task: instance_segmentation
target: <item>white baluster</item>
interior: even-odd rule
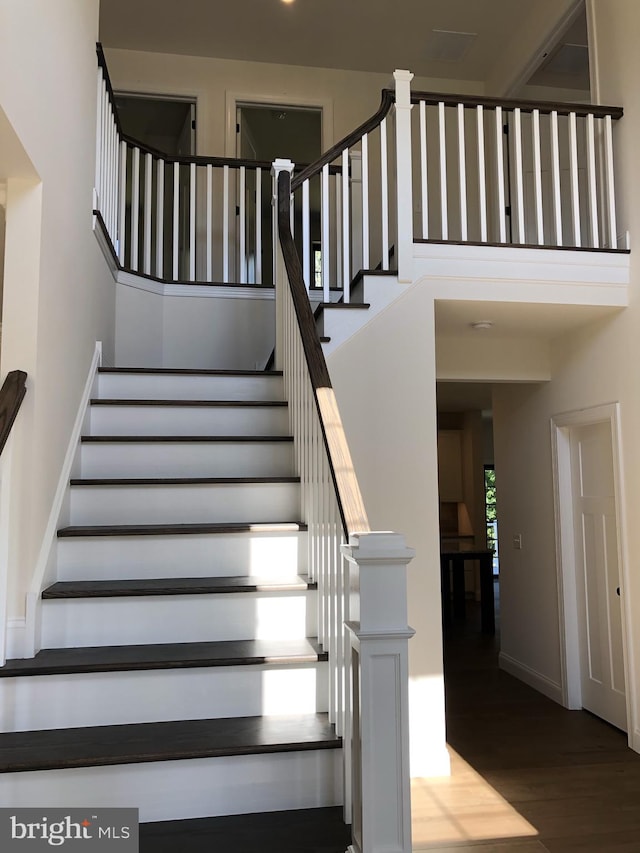
[[[213,166],[209,163],[206,167],[206,280],[210,283],[213,279],[213,265],[212,246],[213,236],[212,232],[213,228]]]
[[[577,127],[577,119],[575,111],[569,114],[569,134],[570,156],[571,194],[574,243],[575,247],[581,247],[581,234],[580,211],[578,162]]]
[[[536,227],[537,241],[539,245],[544,245],[544,240],[543,202],[542,193],[541,148],[540,125],[540,114],[538,109],[534,109],[532,113],[532,135],[534,190],[536,215]]]
[[[101,162],[103,139],[103,132],[102,123],[103,119],[102,106],[103,93],[105,87],[102,68],[99,65],[97,76],[97,98],[96,102],[97,106],[96,111],[96,147],[95,180],[96,206],[98,210],[100,209],[102,188],[102,179]]]
[[[443,240],[447,241],[449,237],[448,228],[447,169],[446,154],[446,135],[445,112],[445,106],[444,102],[439,102],[438,107],[439,142],[440,170],[441,234]]]
[[[110,202],[109,225],[109,232],[113,246],[115,246],[117,238],[118,196],[119,143],[119,139],[115,119],[112,110],[111,119],[111,126],[110,130],[111,140],[110,163],[111,161],[110,186]]]
[[[239,203],[238,207],[239,211],[238,221],[239,235],[239,253],[240,283],[245,284],[247,279],[246,262],[246,168],[242,165],[239,170]]]
[[[484,128],[484,111],[482,105],[478,105],[476,110],[477,126],[477,149],[478,163],[479,197],[480,233],[480,238],[482,242],[487,242],[488,238],[487,217],[486,171]]]
[[[322,174],[322,183],[321,202],[322,206],[321,235],[321,255],[323,298],[325,302],[330,302],[330,247],[329,190],[329,168],[328,164],[323,167]]]
[[[159,278],[164,278],[164,258],[163,254],[164,246],[164,193],[165,161],[162,159],[158,159],[157,164],[156,195],[156,276]]]
[[[336,285],[339,289],[343,288],[342,244],[342,175],[339,173],[335,175],[335,217],[336,239]]]
[[[594,115],[590,113],[587,117],[587,150],[589,205],[591,226],[591,243],[593,248],[599,248],[600,244],[599,235],[598,208],[598,202],[596,176],[595,132],[595,124]]]
[[[314,273],[311,266],[310,216],[309,180],[305,180],[302,185],[302,213],[303,247],[303,275],[307,291],[309,291]]]
[[[503,114],[502,109],[499,105],[496,109],[496,170],[497,184],[499,243],[506,243],[506,214],[505,197],[504,174],[504,137]]]
[[[144,232],[143,255],[143,269],[145,274],[150,275],[151,271],[151,219],[153,159],[151,153],[145,153],[145,187],[144,210]]]
[[[362,139],[361,149],[362,161],[361,171],[362,179],[362,268],[366,270],[369,266],[370,221],[369,212],[369,157],[368,136],[366,133]]]
[[[458,150],[459,172],[460,215],[461,223],[461,241],[466,242],[468,238],[467,199],[466,176],[466,152],[465,135],[464,108],[464,104],[458,104],[457,114],[458,116]]]
[[[196,163],[190,163],[190,205],[189,228],[189,280],[194,281],[196,277]]]
[[[131,217],[131,268],[134,272],[138,270],[139,230],[139,206],[140,184],[140,148],[134,147],[133,152],[132,175],[132,194]]]
[[[179,221],[180,209],[179,182],[180,166],[178,162],[174,162],[173,177],[173,250],[172,265],[173,281],[179,280]]]
[[[616,199],[615,194],[614,168],[613,155],[613,144],[612,117],[608,114],[605,118],[605,171],[607,192],[609,235],[609,248],[616,249],[617,245]]]
[[[126,195],[128,147],[126,141],[121,141],[120,146],[119,201],[119,222],[118,255],[120,264],[124,265],[125,260],[126,238]]]
[[[259,166],[256,170],[256,194],[255,198],[256,216],[255,269],[255,283],[261,285],[262,283],[262,171]]]
[[[382,119],[380,126],[381,168],[381,203],[382,225],[382,270],[389,270],[389,212],[388,189],[388,160],[387,129],[386,119]]]
[[[553,194],[552,193],[555,242],[558,247],[563,245],[562,215],[561,200],[560,167],[559,139],[558,118],[558,113],[555,109],[550,116],[551,146],[551,166]]]
[[[515,108],[513,112],[514,116],[514,142],[515,164],[515,187],[517,214],[518,240],[519,244],[524,244],[526,240],[524,202],[523,161],[522,132],[522,127],[521,112],[520,108]]]
[[[223,171],[223,225],[222,232],[223,268],[223,281],[225,284],[229,282],[229,243],[230,239],[229,228],[229,166],[224,164]]]
[[[342,154],[342,237],[344,300],[345,304],[350,303],[350,282],[351,278],[350,265],[350,219],[349,196],[350,185],[349,182],[349,153],[347,148]]]
[[[426,105],[424,101],[420,101],[419,110],[420,121],[421,183],[422,234],[423,239],[429,239],[429,213],[428,190],[428,170],[427,147]]]

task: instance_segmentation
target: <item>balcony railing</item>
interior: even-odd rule
[[[401,281],[415,241],[490,244],[608,250],[627,248],[618,234],[614,180],[614,124],[623,114],[619,107],[515,101],[410,91],[410,72],[395,72],[396,90],[384,89],[379,111],[310,166],[293,166],[291,223],[307,290],[327,301],[338,298],[350,303],[352,282],[361,270],[400,270]],[[119,267],[160,281],[264,285],[274,284],[274,242],[276,231],[270,163],[217,157],[169,157],[126,136],[122,131],[104,58],[99,48],[95,212],[107,234]]]

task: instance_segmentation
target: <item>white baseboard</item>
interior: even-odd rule
[[[27,646],[27,635],[26,618],[9,619],[7,623],[6,638],[6,655],[7,659],[20,659],[28,656],[26,652]]]
[[[637,753],[640,753],[640,729],[636,728],[631,734],[629,738],[629,745],[632,750]]]
[[[499,656],[499,668],[522,681],[531,687],[559,704],[563,704],[562,686],[558,683],[506,654],[501,652]]]
[[[39,651],[41,599],[42,589],[56,578],[56,557],[57,531],[65,502],[67,498],[73,463],[78,449],[88,407],[97,377],[97,371],[102,361],[102,343],[97,341],[83,392],[79,404],[52,506],[42,542],[36,567],[27,599],[26,618],[22,620],[9,620],[9,626],[14,622],[24,622],[21,654],[7,654],[7,658],[20,657],[32,657]]]

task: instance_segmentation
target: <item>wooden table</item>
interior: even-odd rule
[[[486,634],[495,634],[494,589],[493,587],[493,551],[488,549],[476,550],[449,550],[441,551],[441,585],[443,624],[447,626],[451,624],[451,578],[453,582],[453,617],[464,619],[466,606],[464,564],[466,560],[479,560],[480,568],[481,629]]]

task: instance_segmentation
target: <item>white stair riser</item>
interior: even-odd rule
[[[258,639],[288,639],[309,637],[316,634],[316,598],[314,590],[305,592],[249,593],[218,595],[192,595],[118,598],[45,600],[42,609],[42,648],[67,648],[79,646],[92,646]]]
[[[70,491],[70,517],[72,525],[204,523],[209,522],[294,522],[300,519],[299,485],[294,483],[262,483],[258,484],[224,484],[125,486],[73,486]]]
[[[58,576],[60,580],[189,577],[260,575],[258,576],[287,576],[305,572],[307,564],[307,532],[282,531],[269,533],[256,531],[248,533],[167,535],[163,536],[119,536],[62,538],[58,540]]]
[[[293,442],[240,442],[236,444],[212,442],[192,443],[185,442],[117,443],[84,443],[81,447],[80,476],[84,478],[119,477],[245,477],[289,476],[294,474],[293,455]]]
[[[283,377],[265,375],[247,376],[156,374],[101,374],[99,376],[99,397],[107,399],[161,399],[216,400],[283,400]]]
[[[44,808],[93,807],[138,807],[141,822],[331,806],[342,803],[342,778],[341,749],[324,749],[289,753],[210,758],[88,768],[11,773],[0,776],[0,801],[4,807],[14,808],[40,806]]]
[[[286,435],[288,431],[288,421],[287,408],[283,406],[210,407],[206,406],[143,406],[97,405],[90,408],[90,435],[254,435],[259,436]]]
[[[75,674],[6,678],[0,679],[0,730],[5,732],[44,729],[243,716],[268,716],[299,713],[314,713],[328,710],[327,687],[327,663],[312,663],[265,666],[240,666]]]

